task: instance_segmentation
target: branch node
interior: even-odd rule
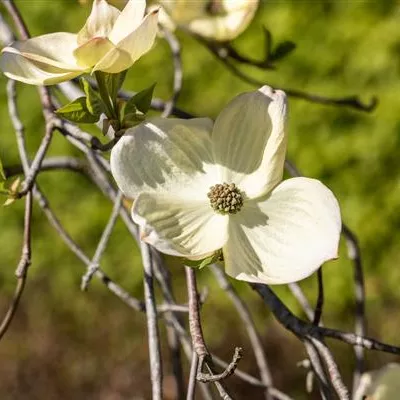
[[[201,372],[204,364],[211,364],[211,355],[205,355],[199,358],[199,363],[197,377],[198,381],[206,383],[219,381],[225,379],[233,374],[236,369],[241,358],[243,353],[242,348],[236,346],[234,353],[231,363],[227,367],[223,372],[219,374],[209,373],[205,373]]]

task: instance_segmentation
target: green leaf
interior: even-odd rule
[[[126,76],[127,72],[127,70],[121,72],[116,74],[104,73],[104,76],[105,84],[112,100],[113,102],[117,97],[117,95],[120,88],[121,88]]]
[[[293,51],[296,47],[295,43],[294,43],[290,41],[286,41],[279,43],[276,47],[274,51],[270,56],[270,61],[276,61],[281,59],[285,57]]]
[[[2,183],[6,181],[6,178],[3,166],[1,159],[0,160],[0,183]]]
[[[103,103],[98,93],[92,88],[90,84],[86,79],[82,78],[81,77],[80,82],[80,83],[84,92],[86,96],[86,106],[88,111],[93,115],[99,118],[102,113],[104,112],[104,108]]]
[[[136,94],[126,103],[125,110],[125,114],[136,113],[136,109],[143,113],[147,113],[150,107],[153,95],[154,89],[156,84],[153,85]]]
[[[78,123],[94,123],[99,120],[99,116],[94,115],[90,113],[87,107],[86,102],[86,98],[87,97],[83,96],[60,108],[56,112],[57,115],[70,121]]]
[[[220,260],[222,255],[222,251],[220,250],[203,259],[199,260],[194,260],[184,259],[184,264],[190,267],[201,269]]]

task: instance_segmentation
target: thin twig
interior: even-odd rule
[[[167,327],[171,326],[177,334],[186,357],[191,364],[192,357],[192,346],[185,328],[180,318],[174,313],[168,313],[163,316]],[[168,284],[167,270],[162,263],[154,263],[154,270],[156,278],[160,285],[164,298],[168,305],[172,307],[176,306],[175,300],[172,291],[172,286]],[[201,383],[199,386],[203,396],[204,400],[212,400],[212,394],[208,385]],[[125,223],[129,223],[132,221],[130,220]]]
[[[29,38],[30,36],[29,31],[18,9],[15,5],[13,0],[2,0],[3,4],[7,10],[11,17],[20,35],[21,39],[25,40]]]
[[[46,122],[45,134],[33,160],[27,173],[21,189],[18,193],[18,198],[25,196],[32,188],[34,184],[42,163],[50,146],[53,135],[54,129],[52,122]]]
[[[238,364],[242,357],[242,349],[236,346],[232,360],[222,373],[218,374],[213,374],[211,375],[200,372],[200,364],[198,370],[197,379],[198,381],[207,383],[210,382],[216,382],[225,379],[233,374]],[[212,372],[212,369],[209,370]]]
[[[235,307],[247,331],[249,338],[256,360],[262,381],[266,386],[267,388],[272,386],[272,380],[271,375],[265,354],[262,343],[249,310],[247,306],[230,283],[221,268],[216,265],[210,265],[211,269],[216,279],[220,286],[228,295]],[[265,393],[267,399],[270,397],[267,389]]]
[[[355,301],[355,334],[361,337],[366,336],[366,322],[365,299],[365,289],[363,269],[361,255],[361,251],[358,242],[357,236],[349,228],[346,224],[342,222],[342,233],[346,240],[346,244],[349,258],[353,264],[354,287]],[[362,346],[355,346],[354,349],[356,362],[353,377],[353,393],[355,392],[359,384],[360,378],[364,370],[364,350]],[[301,173],[293,162],[286,160],[285,165],[286,170],[293,176],[302,176]]]
[[[57,232],[58,234],[71,251],[86,265],[90,265],[91,260],[75,242],[65,230],[51,208],[47,199],[39,189],[35,187],[34,192],[35,199],[47,218],[49,222]],[[95,272],[95,276],[114,294],[130,307],[137,311],[145,311],[145,307],[144,303],[131,296],[131,295],[117,284],[106,274],[100,269]]]
[[[197,374],[197,380],[201,380],[203,382],[211,381],[214,374],[212,367],[212,360],[205,343],[202,330],[198,298],[197,286],[195,270],[192,268],[185,266],[188,295],[189,311],[189,328],[192,340],[193,348],[199,358]],[[214,382],[220,394],[223,399],[231,399],[223,386],[219,380],[215,380]],[[229,376],[236,368],[238,362],[228,365],[226,371],[229,370]],[[209,369],[210,373],[208,374],[203,374],[202,371],[203,366]],[[221,379],[225,378],[227,376],[221,376]]]
[[[172,370],[177,390],[177,400],[183,400],[185,397],[185,392],[184,375],[182,367],[182,360],[179,336],[172,324],[167,323],[167,338],[171,356]],[[154,275],[161,289],[165,301],[169,306],[173,306],[175,302],[175,298],[174,296],[170,273],[166,266],[160,253],[152,247],[152,254]],[[170,320],[170,313],[164,313],[164,319]],[[179,319],[181,316],[175,316]]]
[[[0,42],[5,46],[9,45],[11,43],[16,39],[14,35],[14,34],[9,26],[6,22],[2,14],[0,12]]]
[[[312,369],[311,371],[316,378],[319,386],[321,397],[324,400],[329,400],[333,399],[333,392],[328,383],[326,374],[319,354],[314,345],[308,338],[304,338],[303,342],[308,355],[309,359]],[[309,390],[313,389],[310,386]]]
[[[26,281],[26,275],[17,280],[17,284],[14,293],[13,298],[3,319],[0,325],[0,341],[4,335],[8,330],[15,314],[19,305],[20,300],[25,287]]]
[[[183,73],[180,44],[175,35],[169,30],[165,28],[161,25],[159,25],[166,41],[167,41],[171,51],[173,62],[174,75],[173,76],[173,92],[171,98],[165,102],[165,107],[162,113],[163,118],[169,117],[173,111],[174,108],[182,89],[183,79]]]
[[[0,325],[0,341],[9,328],[18,307],[22,294],[24,290],[27,278],[27,272],[31,262],[31,230],[32,208],[32,193],[28,192],[25,201],[24,233],[22,251],[19,263],[16,271],[17,283],[12,302],[11,303]]]
[[[22,252],[20,260],[16,270],[15,274],[17,278],[22,278],[26,276],[28,268],[31,264],[31,231],[32,209],[32,195],[31,190],[26,197],[25,206],[24,229],[23,241]]]
[[[348,228],[346,224],[342,224],[342,232],[346,240],[348,255],[353,264],[355,286],[354,284],[355,306],[355,333],[360,336],[365,336],[367,330],[366,326],[365,303],[365,288],[361,252],[356,235]],[[364,371],[364,349],[360,346],[355,346],[354,349],[356,362],[353,377],[353,392],[354,394],[359,385],[361,376]]]
[[[194,400],[195,398],[195,393],[197,378],[197,372],[199,360],[199,358],[196,352],[194,351],[193,351],[190,369],[190,373],[189,377],[187,393],[186,400]]]
[[[272,70],[276,68],[274,66],[266,56],[263,60],[258,60],[245,56],[237,51],[229,42],[225,43],[213,42],[205,40],[198,36],[197,35],[197,39],[205,45],[213,54],[218,55],[218,58],[222,61],[228,60],[232,60],[240,63],[246,65],[248,65],[262,69],[268,69]]]
[[[321,357],[324,361],[328,372],[330,377],[330,381],[336,392],[340,400],[349,400],[350,398],[349,392],[347,388],[344,384],[337,365],[330,351],[326,345],[320,340],[314,337],[307,337],[315,346],[318,350]]]
[[[76,172],[84,172],[84,170],[88,168],[88,164],[83,160],[79,158],[64,156],[59,157],[49,157],[43,160],[42,164],[39,170],[39,174],[40,173],[48,171],[61,170],[68,170]],[[16,165],[3,166],[4,173],[7,179],[16,175],[23,174],[23,168],[21,164]]]
[[[257,284],[251,284],[251,286],[262,298],[267,305],[268,305],[275,316],[282,325],[297,336],[304,337],[308,335],[317,338],[324,337],[328,337],[336,339],[353,346],[361,346],[367,349],[372,350],[380,351],[393,354],[400,354],[400,347],[386,344],[374,339],[357,335],[353,333],[345,332],[333,329],[310,324],[294,316],[286,306],[273,292],[267,285]]]
[[[16,270],[17,283],[13,299],[0,326],[0,340],[4,335],[10,325],[18,307],[26,282],[28,269],[31,263],[31,231],[32,209],[32,192],[29,191],[26,198],[25,203],[24,230],[22,251],[19,263]],[[8,80],[6,89],[7,93],[9,115],[14,128],[19,154],[23,167],[25,177],[29,170],[30,164],[26,149],[24,134],[24,126],[19,116],[16,100],[15,81]]]
[[[201,324],[200,312],[198,302],[198,297],[196,277],[194,268],[189,267],[185,267],[186,278],[187,282],[188,292],[189,316],[189,327],[192,339],[193,347],[195,351],[199,358],[199,364],[205,357],[209,357],[210,355],[204,340]]]
[[[373,97],[368,104],[364,103],[355,95],[337,98],[331,98],[319,95],[307,93],[296,89],[293,89],[280,87],[287,95],[291,97],[308,101],[319,104],[348,107],[359,111],[370,112],[374,110],[378,104],[378,100],[377,97]],[[213,52],[214,55],[235,75],[246,82],[256,86],[261,86],[265,85],[265,82],[254,78],[246,74],[239,69],[237,67],[234,63],[226,59],[221,59],[217,53]]]
[[[315,325],[319,325],[319,324],[321,320],[324,301],[324,292],[323,279],[323,275],[322,268],[319,268],[317,272],[318,290],[318,294],[317,301],[314,314],[313,323]]]
[[[298,283],[289,283],[288,286],[293,295],[296,299],[302,308],[307,318],[311,321],[313,321],[314,317],[314,311],[312,307],[304,293],[300,287]]]
[[[150,366],[152,389],[152,400],[162,400],[163,396],[162,385],[163,374],[162,373],[162,364],[160,346],[159,333],[157,319],[156,304],[154,292],[153,277],[153,266],[150,247],[142,241],[141,246],[142,259],[144,268],[144,292],[145,298],[148,338]]]
[[[104,252],[108,243],[110,237],[113,229],[116,223],[122,203],[123,196],[121,191],[119,192],[112,211],[111,215],[107,224],[102,234],[91,263],[88,265],[87,270],[83,277],[82,276],[81,290],[86,291],[90,282],[90,281],[95,273],[99,268],[100,259]]]

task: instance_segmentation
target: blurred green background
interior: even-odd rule
[[[261,57],[263,46],[262,25],[272,32],[275,41],[292,40],[298,45],[295,51],[279,63],[275,71],[261,71],[245,66],[247,73],[275,87],[295,88],[332,97],[357,94],[367,103],[374,94],[380,99],[377,109],[370,114],[339,107],[324,106],[290,98],[288,157],[308,176],[320,179],[332,189],[340,201],[344,221],[358,234],[362,251],[367,293],[368,334],[385,341],[399,344],[400,264],[400,180],[399,156],[400,140],[400,4],[396,1],[265,1],[252,25],[234,44],[237,48],[251,57]],[[12,326],[0,343],[0,399],[90,399],[113,400],[150,398],[145,320],[143,315],[132,311],[94,280],[86,293],[80,292],[80,281],[85,268],[68,250],[49,225],[39,208],[35,205],[33,221],[33,260],[26,289]],[[93,255],[98,240],[111,212],[111,205],[83,178],[69,172],[50,172],[39,176],[39,183],[67,230],[89,255]],[[178,106],[197,115],[214,117],[233,96],[253,88],[231,74],[208,51],[192,38],[179,33],[183,45],[184,87]],[[264,343],[276,385],[297,399],[311,398],[304,394],[305,371],[295,365],[305,356],[301,344],[277,324],[258,298],[245,283],[233,282],[252,309]],[[236,344],[242,346],[246,352],[240,368],[256,373],[256,365],[243,327],[238,322],[235,310],[207,270],[199,272],[200,286],[209,288],[209,295],[203,309],[205,335],[210,348],[227,360]],[[326,325],[343,329],[353,329],[353,271],[342,242],[340,259],[324,266],[326,299],[323,317]],[[16,1],[33,36],[55,31],[78,31],[90,9],[80,6],[76,0]],[[14,271],[20,256],[23,225],[23,201],[18,201],[10,207],[0,207],[0,312],[4,313],[10,301],[15,285]],[[137,297],[142,298],[142,268],[138,252],[122,223],[118,223],[101,265],[110,276]],[[140,60],[129,73],[125,88],[138,91],[157,81],[156,96],[167,99],[171,90],[172,67],[169,48],[159,39],[154,49]],[[43,124],[36,88],[18,84],[19,104],[30,151],[33,155],[43,135]],[[14,134],[8,117],[5,88],[6,78],[0,76],[1,121],[0,156],[6,166],[19,163]],[[348,384],[353,363],[352,350],[348,346],[332,344]],[[261,398],[261,392],[230,377],[229,384],[238,399]],[[60,136],[56,135],[48,155],[81,155]],[[172,264],[173,281],[179,301],[186,302],[182,267]],[[396,358],[377,353],[367,353],[368,367],[376,367]],[[276,291],[299,316],[301,311],[285,287],[275,287]],[[315,276],[301,283],[312,303],[316,297]],[[165,350],[165,373],[168,378],[171,370]],[[167,399],[172,388],[166,379]]]

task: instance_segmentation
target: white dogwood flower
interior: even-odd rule
[[[377,370],[369,371],[364,373],[361,377],[359,385],[354,394],[354,400],[396,400],[399,398],[400,388],[400,364],[394,363],[390,363]]]
[[[128,130],[113,149],[111,155],[111,169],[118,186],[126,196],[135,199],[132,210],[132,218],[141,227],[142,239],[164,253],[194,259],[201,259],[222,248],[226,272],[235,279],[272,284],[281,284],[301,280],[314,272],[326,261],[337,257],[341,220],[338,203],[332,192],[318,180],[299,177],[282,181],[287,139],[284,127],[286,112],[286,97],[284,92],[265,86],[257,91],[241,94],[228,104],[213,123],[210,119],[202,118],[188,120],[155,118]]]
[[[151,48],[154,42],[157,30],[158,14],[156,10],[144,17],[146,0],[129,0],[122,12],[110,5],[104,0],[94,0],[92,10],[84,26],[78,34],[63,32],[52,33],[13,43],[3,49],[0,61],[0,68],[9,78],[30,84],[41,85],[49,85],[69,80],[86,72],[102,71],[108,73],[118,73],[129,68],[132,64]]]
[[[194,1],[190,0],[157,0],[156,4],[161,5],[160,16],[160,23],[172,30],[178,27],[185,29],[204,38],[219,41],[228,41],[234,39],[246,29],[253,19],[259,4],[259,0],[198,0]]]

